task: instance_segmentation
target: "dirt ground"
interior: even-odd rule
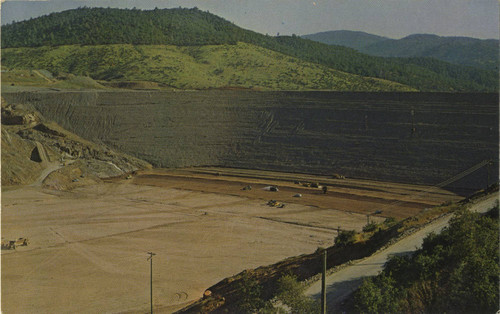
[[[131,179],[116,178],[107,182],[62,192],[34,186],[2,190],[2,238],[29,237],[30,246],[2,251],[2,313],[147,313],[149,309],[149,284],[150,268],[147,252],[154,252],[153,269],[154,304],[157,312],[169,313],[200,297],[206,288],[245,269],[271,264],[290,256],[313,252],[317,247],[331,245],[339,228],[360,230],[366,223],[366,214],[382,209],[381,217],[373,216],[371,220],[382,221],[386,216],[406,217],[434,204],[458,198],[451,193],[426,187],[355,180],[340,180],[267,172],[237,171],[233,169],[200,168],[174,171],[157,170],[138,173]],[[329,184],[328,194],[323,195],[319,189],[307,188],[294,183],[291,177],[303,181],[320,181]],[[285,208],[272,208],[266,205],[271,198],[287,203]],[[264,191],[260,188],[278,184],[279,192]],[[252,190],[244,191],[240,188],[252,184]],[[301,192],[302,198],[292,196]]]

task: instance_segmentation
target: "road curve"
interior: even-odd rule
[[[431,232],[438,233],[446,226],[453,215],[449,215],[440,218],[414,233],[383,250],[359,262],[345,268],[328,276],[326,280],[327,292],[327,306],[328,312],[332,312],[337,309],[341,302],[359,286],[364,278],[377,275],[382,270],[387,258],[391,255],[395,255],[406,254],[414,251],[421,246],[425,237]],[[485,212],[493,207],[499,198],[498,193],[495,193],[477,201],[468,208],[472,211],[479,212]],[[308,296],[318,300],[321,296],[321,279],[308,288],[304,293]]]

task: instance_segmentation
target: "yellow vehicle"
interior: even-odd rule
[[[281,208],[285,207],[285,204],[277,201],[275,200],[271,200],[266,204],[269,206],[274,207]]]
[[[15,245],[18,246],[27,246],[29,243],[28,239],[24,238],[19,238],[15,241]]]

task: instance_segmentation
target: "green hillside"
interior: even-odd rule
[[[482,40],[473,38],[461,37],[442,37],[434,35],[416,34],[397,40],[390,40],[369,45],[360,50],[361,52],[377,56],[392,57],[432,57],[441,60],[457,64],[470,66],[498,71],[498,62],[499,44],[498,40]]]
[[[498,71],[498,64],[499,44],[498,40],[491,39],[485,40],[467,37],[443,37],[435,35],[425,34],[419,34],[411,35],[401,39],[391,39],[362,32],[346,31],[331,31],[301,36],[304,38],[331,45],[338,45],[353,48],[363,53],[370,55],[384,57],[401,57],[405,58],[414,57],[429,57],[455,64],[475,67],[479,69]]]
[[[498,76],[496,71],[487,71],[458,66],[443,62],[423,62],[423,60],[374,57],[362,54],[353,49],[323,44],[293,36],[271,37],[243,29],[215,15],[195,9],[157,9],[148,11],[121,9],[82,8],[52,14],[38,18],[2,26],[2,48],[74,45],[102,45],[117,44],[195,46],[212,45],[234,45],[239,42],[251,44],[322,65],[341,71],[363,76],[374,77],[401,83],[422,91],[498,91]],[[93,69],[88,69],[89,73],[94,73]],[[6,63],[11,62],[4,57]]]
[[[78,75],[87,75],[99,80],[114,81],[152,81],[171,87],[182,89],[202,89],[232,86],[270,90],[331,90],[354,91],[413,91],[410,87],[397,83],[374,78],[367,78],[335,70],[278,53],[261,47],[242,43],[235,45],[215,45],[182,47],[162,45],[108,45],[86,46],[73,45],[67,46],[31,48],[9,48],[3,50],[2,63],[6,66],[14,68],[23,68],[46,69],[55,74],[64,73],[72,73]]]

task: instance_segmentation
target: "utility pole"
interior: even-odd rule
[[[321,312],[322,314],[326,314],[326,279],[327,259],[327,249],[324,249],[323,252],[322,279],[322,283],[321,302]]]
[[[153,314],[153,284],[152,286],[153,278],[152,264],[153,256],[156,255],[156,254],[152,252],[148,252],[147,254],[151,255],[146,259],[150,261],[150,298],[151,310],[151,314]]]

